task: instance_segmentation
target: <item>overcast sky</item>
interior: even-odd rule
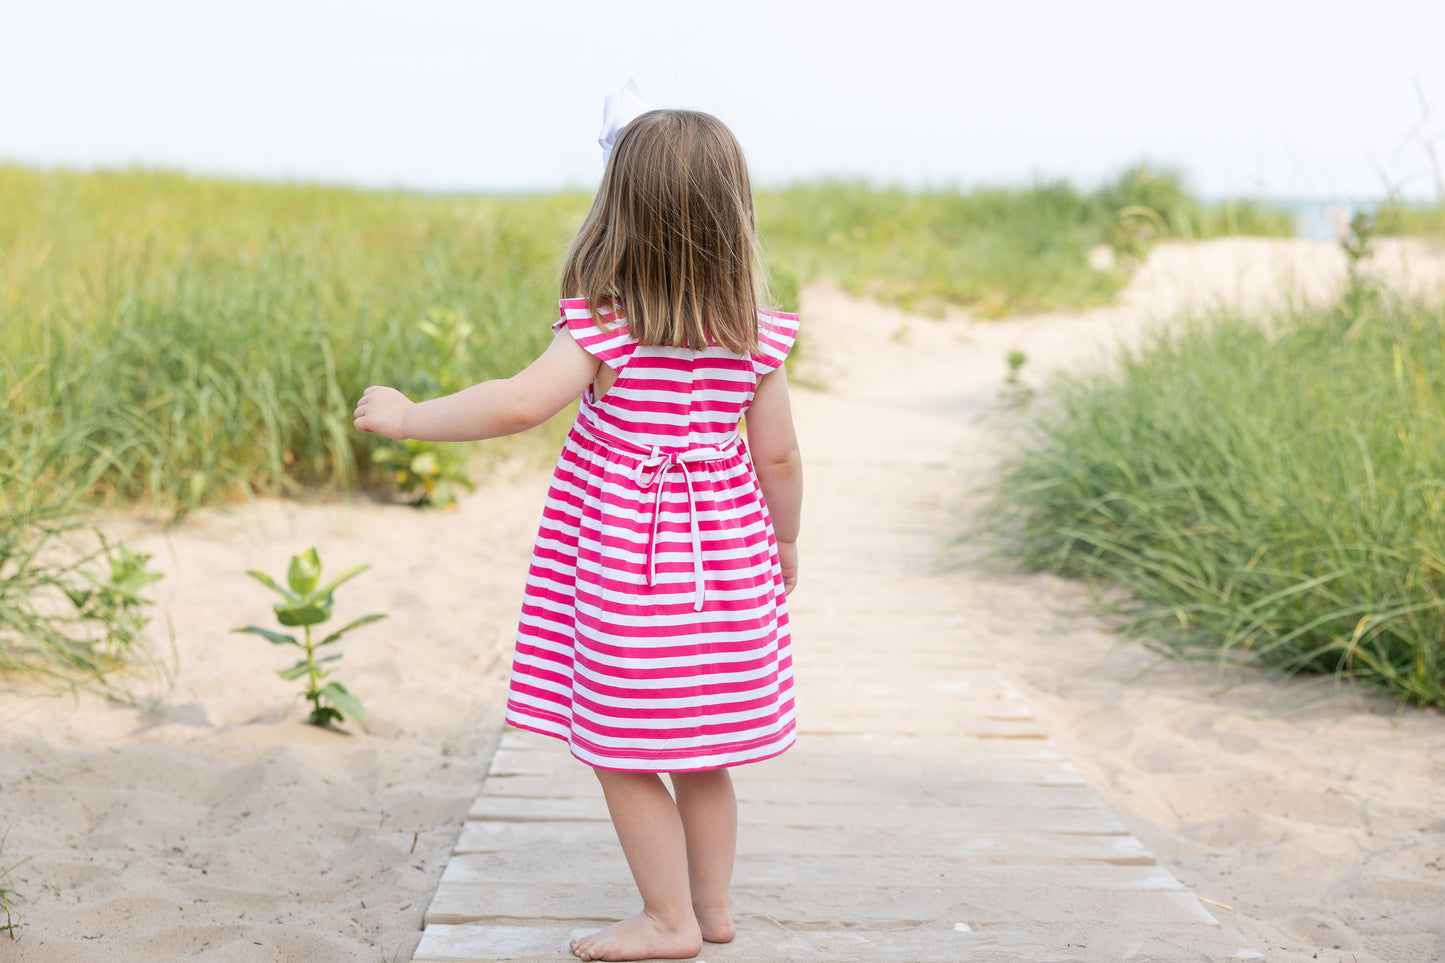
[[[1060,176],[1086,187],[1140,159],[1175,166],[1206,196],[1379,197],[1386,183],[1428,199],[1437,191],[1428,146],[1445,165],[1445,0],[1267,0],[930,3],[902,0],[812,2],[628,3],[426,0],[231,0],[0,0],[0,159],[75,166],[143,164],[240,175],[427,189],[514,190],[596,186],[601,98],[633,77],[650,103],[708,110],[733,126],[762,185],[835,175],[910,185],[1016,184]]]

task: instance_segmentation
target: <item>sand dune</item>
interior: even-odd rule
[[[0,959],[21,961],[408,960],[426,907],[499,734],[510,636],[551,459],[519,450],[451,514],[359,501],[335,505],[272,501],[196,513],[171,531],[120,518],[111,523],[167,575],[156,587],[159,648],[171,630],[178,658],[175,686],[134,707],[82,695],[46,698],[16,683],[0,690],[0,830],[11,827],[0,867],[25,859],[4,881],[23,895],[20,941],[0,941]],[[1276,960],[1425,961],[1445,958],[1445,717],[1321,681],[1284,681],[1271,673],[1161,663],[1087,614],[1079,587],[1057,579],[986,572],[962,545],[951,557],[970,624],[995,635],[1022,693],[1100,796],[1187,886],[1220,905],[1219,916]],[[800,305],[814,335],[800,379],[906,413],[910,377],[956,378],[956,415],[977,424],[979,444],[953,503],[941,507],[953,533],[967,530],[977,487],[1017,428],[1000,398],[1008,350],[1027,352],[1026,379],[1106,356],[1107,347],[1179,312],[1234,302],[1252,308],[1329,295],[1343,279],[1344,260],[1333,246],[1296,241],[1232,240],[1158,247],[1115,306],[978,324],[961,314],[931,322],[813,286]],[[289,555],[314,544],[330,570],[365,562],[373,568],[338,593],[338,620],[380,610],[390,617],[348,636],[337,676],[366,703],[370,723],[341,734],[307,727],[292,684],[275,678],[288,654],[230,628],[270,618],[267,592],[241,574],[246,567],[281,572]],[[1414,243],[1384,245],[1374,267],[1392,282],[1421,292],[1445,285],[1445,259]]]

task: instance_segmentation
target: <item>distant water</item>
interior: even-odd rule
[[[1334,241],[1339,239],[1341,227],[1346,225],[1357,211],[1377,206],[1379,201],[1343,200],[1293,199],[1295,200],[1265,200],[1266,205],[1281,208],[1291,213],[1294,219],[1298,236],[1304,239],[1320,241]]]
[[[1320,199],[1314,198],[1249,198],[1254,203],[1266,208],[1285,211],[1293,217],[1297,236],[1302,239],[1317,241],[1337,241],[1353,216],[1358,211],[1378,208],[1382,203],[1381,199],[1341,198]],[[1205,202],[1216,205],[1226,203],[1225,198],[1208,198]]]

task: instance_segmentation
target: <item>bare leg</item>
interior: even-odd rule
[[[737,828],[737,809],[735,792],[727,769],[671,774],[686,841],[686,848],[692,904],[704,941],[725,943],[734,939],[735,931],[730,912],[730,886],[735,861]]]
[[[688,876],[687,844],[678,808],[657,774],[597,770],[612,821],[643,902],[643,912],[571,943],[572,952],[582,960],[680,959],[693,957],[701,950],[702,939],[692,907]]]

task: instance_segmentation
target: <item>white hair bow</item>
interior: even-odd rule
[[[643,101],[632,78],[619,91],[605,97],[603,124],[598,140],[603,152],[603,164],[605,168],[616,140],[622,129],[636,117],[653,109],[650,105]]]

